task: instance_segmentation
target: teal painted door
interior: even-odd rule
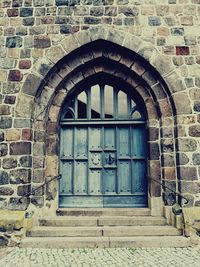
[[[87,92],[83,92],[74,97],[66,110],[61,120],[60,169],[62,176],[60,184],[60,190],[59,203],[60,207],[143,207],[147,206],[146,156],[146,146],[145,123],[143,117],[131,97],[121,91],[109,86],[111,98],[109,102],[110,107],[107,106],[105,97],[107,88],[104,84],[99,87],[99,98],[95,95],[95,101],[99,102],[92,106],[93,96],[92,86]],[[120,94],[124,97],[125,104],[122,109],[119,102],[123,100]]]

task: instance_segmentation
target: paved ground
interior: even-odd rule
[[[144,248],[130,249],[126,248],[108,249],[30,249],[9,248],[5,250],[0,250],[0,267],[47,267],[45,266],[51,267],[55,266],[62,267],[109,267],[132,267],[130,266],[139,267],[168,267],[166,266],[175,267],[200,267],[200,248],[150,248],[152,249]]]

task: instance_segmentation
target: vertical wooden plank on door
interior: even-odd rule
[[[100,127],[89,127],[89,194],[93,195],[97,195],[102,194],[102,128]]]
[[[125,126],[119,126],[118,129],[118,177],[118,192],[121,193],[130,193],[131,191],[131,173],[130,171],[131,167],[130,148],[130,130],[129,126],[123,127]]]
[[[61,194],[64,193],[68,194],[72,194],[72,187],[73,171],[73,161],[69,160],[71,161],[66,160],[68,161],[62,161],[61,164],[60,169],[61,167],[62,178],[60,182],[60,190]]]
[[[87,137],[87,127],[79,127],[79,126],[75,128],[75,166],[74,185],[74,193],[77,194],[86,194],[87,192],[87,165],[88,167],[87,160],[87,141],[86,143]]]
[[[103,178],[104,190],[105,194],[116,194],[117,192],[117,180],[116,161],[116,149],[115,126],[105,126],[104,129],[104,173]]]
[[[146,151],[145,132],[145,126],[143,125],[135,125],[133,126],[132,127],[132,156],[138,158],[145,158]]]
[[[144,193],[147,191],[146,170],[146,163],[145,152],[146,148],[145,146],[146,142],[145,137],[145,126],[143,125],[136,125],[132,126],[132,155],[133,159],[132,164],[133,182],[133,186],[132,187],[133,193]]]
[[[74,194],[78,195],[81,194],[86,194],[87,192],[87,162],[78,160],[76,160],[75,165],[76,175],[74,177]]]
[[[72,192],[72,181],[73,161],[73,127],[68,127],[70,128],[62,128],[61,133],[61,145],[60,158],[61,156],[60,170],[62,174],[62,176],[60,182],[60,190],[61,194],[64,193],[71,194]]]
[[[119,158],[123,158],[124,159],[130,156],[130,152],[129,135],[129,127],[119,126],[118,129],[119,151]]]
[[[114,169],[104,169],[104,175],[103,173],[104,179],[104,193],[107,194],[115,194],[116,192],[116,170]]]
[[[106,150],[110,149],[108,150],[114,150],[116,149],[115,144],[115,127],[111,127],[105,126],[104,129],[104,149]]]
[[[90,130],[90,150],[97,150],[101,149],[101,128],[99,127],[91,127]]]
[[[76,158],[86,159],[87,161],[87,149],[88,145],[87,140],[87,127],[77,127],[76,131],[77,129],[75,144],[75,154]]]
[[[129,160],[121,160],[119,161],[118,170],[118,179],[119,183],[118,188],[119,193],[124,193],[128,194],[131,193],[131,161]]]
[[[133,193],[145,193],[147,189],[146,186],[147,188],[146,176],[145,178],[146,170],[145,165],[146,165],[144,160],[134,160],[132,163],[133,181],[132,187]]]
[[[101,170],[91,169],[89,171],[89,194],[93,195],[97,195],[102,194],[102,190],[101,181],[102,180],[101,175]]]
[[[65,128],[62,128],[61,131],[61,158],[64,157],[73,157],[73,145],[74,147],[73,140],[73,127],[69,127]]]

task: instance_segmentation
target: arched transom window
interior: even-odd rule
[[[144,120],[144,116],[141,111],[141,107],[138,106],[131,96],[126,93],[123,89],[117,88],[107,84],[96,84],[81,92],[76,96],[73,97],[66,106],[62,116],[62,120],[84,120],[122,120],[126,119],[131,120]]]

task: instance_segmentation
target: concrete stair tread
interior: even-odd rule
[[[128,220],[126,219],[138,220],[142,219],[145,220],[143,219],[150,220],[165,220],[165,218],[164,217],[160,217],[146,216],[103,216],[99,217],[96,218],[100,219],[119,219]]]
[[[154,217],[148,216],[150,217],[144,216],[129,216],[131,217],[123,216],[103,216],[99,218],[98,223],[99,226],[104,225],[104,226],[109,225],[148,225],[150,224],[155,226],[158,225],[166,225],[166,221],[165,218],[161,217]]]
[[[92,226],[121,225],[166,225],[166,221],[163,217],[141,216],[101,216],[97,217],[87,216],[70,216],[62,217],[64,216],[58,217],[47,217],[43,219],[39,220],[39,224],[45,226],[43,225],[50,226],[77,226]]]
[[[56,227],[59,226],[59,227],[63,225],[63,223],[65,227],[65,224],[71,226],[78,226],[82,225],[93,226],[97,226],[97,218],[95,217],[89,217],[85,216],[81,217],[73,216],[61,217],[57,216],[59,217],[48,217],[39,220],[39,224],[41,225],[56,226]]]
[[[163,217],[141,216],[101,216],[97,217],[85,216],[70,216],[62,217],[64,216],[58,217],[47,217],[43,219],[39,220],[39,224],[44,226],[76,226],[74,227],[81,226],[92,226],[121,225],[166,225],[166,221]]]
[[[179,230],[174,227],[166,225],[160,226],[151,226],[146,225],[142,226],[104,226],[102,227],[104,235],[105,236],[150,236],[178,236],[182,234],[182,231]]]
[[[81,237],[90,236],[102,236],[102,229],[101,227],[93,226],[88,226],[90,227],[84,226],[71,227],[61,226],[57,227],[51,226],[35,226],[29,231],[27,233],[28,236],[32,236],[34,237],[38,236],[38,237],[42,236],[46,238],[47,236],[50,237],[54,237],[75,236],[83,236]]]
[[[21,247],[54,248],[71,248],[92,247],[90,248],[99,247],[186,247],[190,245],[190,240],[182,236],[163,236],[165,237],[145,236],[128,237],[123,237],[58,237],[60,238],[54,237],[45,237],[47,238],[39,237],[27,237],[22,240],[20,246]]]
[[[100,220],[104,219],[109,220],[109,219],[114,220],[116,219],[123,220],[159,220],[165,221],[165,218],[163,217],[144,216],[56,216],[58,217],[54,216],[56,217],[46,217],[42,219],[38,220],[41,221],[63,221],[80,220],[86,221],[95,220]]]
[[[124,235],[133,236],[166,236],[173,235],[173,236],[182,234],[181,233],[181,231],[171,226],[130,226],[97,226],[89,227],[85,226],[69,227],[61,226],[56,228],[52,226],[38,226],[31,229],[31,230],[27,232],[27,236],[42,236],[40,237],[53,236],[61,237],[66,236],[126,236]]]
[[[24,238],[21,242],[20,247],[25,247],[40,248],[38,247],[45,248],[78,248],[82,247],[84,248],[89,247],[93,248],[96,247],[100,247],[104,248],[105,247],[109,247],[109,239],[108,237],[104,237],[99,237],[50,237],[28,237]]]
[[[58,216],[67,216],[71,215],[76,216],[85,216],[83,215],[92,216],[100,216],[107,215],[114,216],[118,215],[127,216],[150,216],[151,211],[150,210],[149,208],[61,208],[56,211]]]
[[[151,230],[162,229],[176,229],[176,228],[170,225],[165,225],[157,226],[147,225],[129,226],[125,226],[121,225],[123,226],[91,226],[93,227],[81,226],[74,227],[72,226],[60,226],[57,228],[56,229],[59,230],[70,230],[74,229],[76,230],[83,229],[87,230],[88,229],[93,229],[97,228],[102,229],[122,229],[126,228],[133,229],[147,229]],[[55,226],[35,226],[30,230],[37,230],[42,229],[47,230],[45,229],[55,230]]]
[[[41,221],[64,221],[77,220],[81,220],[79,219],[87,221],[90,220],[95,220],[99,217],[87,216],[65,216],[67,217],[61,216],[57,216],[53,217],[46,217],[38,220]]]

